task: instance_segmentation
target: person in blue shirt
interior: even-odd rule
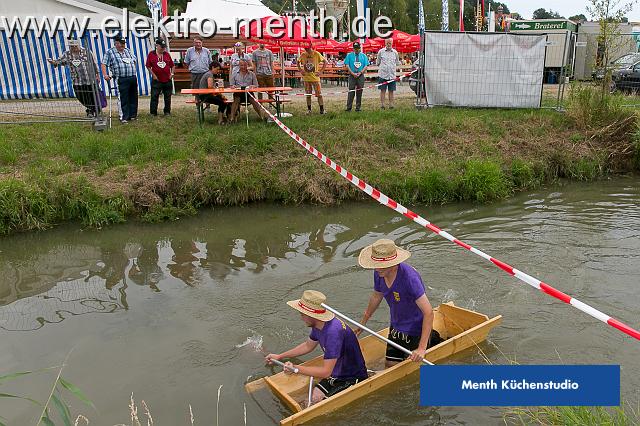
[[[369,63],[368,56],[361,52],[361,46],[359,42],[353,42],[353,52],[350,52],[346,57],[344,61],[345,66],[349,74],[348,79],[348,93],[346,111],[351,111],[353,103],[354,95],[356,99],[356,112],[360,112],[361,108],[362,93],[365,82],[365,71]]]

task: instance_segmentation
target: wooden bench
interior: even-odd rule
[[[201,125],[204,121],[204,109],[201,104],[201,102],[195,100],[195,99],[185,100],[185,104],[191,104],[196,105],[198,120]],[[261,104],[275,104],[277,100],[273,99],[256,99],[257,102]],[[291,103],[293,101],[290,99],[282,99],[278,102],[281,104],[287,103]],[[234,104],[232,99],[226,99],[225,102],[228,105]],[[241,103],[241,106],[245,104]]]

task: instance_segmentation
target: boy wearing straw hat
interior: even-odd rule
[[[440,337],[436,331],[432,331],[433,319],[434,315],[429,301],[425,293],[424,285],[420,275],[414,268],[403,262],[411,256],[410,252],[397,247],[392,240],[380,239],[373,244],[364,248],[360,253],[358,260],[360,266],[366,269],[374,269],[374,289],[361,321],[363,326],[377,309],[383,298],[387,301],[390,308],[390,323],[389,339],[412,352],[411,357],[387,344],[385,364],[387,368],[409,357],[412,361],[421,362],[428,347],[439,343]],[[358,328],[356,334],[361,333]]]
[[[285,374],[291,374],[296,367],[300,374],[316,377],[322,379],[313,389],[312,403],[316,403],[340,392],[368,377],[365,363],[358,340],[353,330],[321,305],[327,300],[323,293],[312,290],[305,290],[301,299],[287,302],[289,306],[300,312],[302,321],[311,329],[309,337],[305,342],[281,354],[270,354],[265,357],[266,361],[297,357],[307,354],[313,351],[319,344],[324,352],[324,363],[320,366],[308,366],[294,365],[290,362],[286,362]]]

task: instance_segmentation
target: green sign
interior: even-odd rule
[[[556,21],[546,20],[542,20],[540,21],[513,21],[511,24],[511,30],[527,31],[529,30],[542,31],[559,30],[563,30],[576,31],[576,25],[568,20],[560,20]]]

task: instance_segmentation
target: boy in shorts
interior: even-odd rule
[[[304,86],[308,111],[306,113],[311,114],[311,96],[314,91],[317,97],[320,110],[320,114],[325,114],[323,99],[321,92],[320,74],[324,71],[327,62],[325,58],[311,46],[309,46],[300,55],[297,62],[297,66],[302,75],[302,79]],[[318,71],[320,64],[322,64],[322,69]]]

